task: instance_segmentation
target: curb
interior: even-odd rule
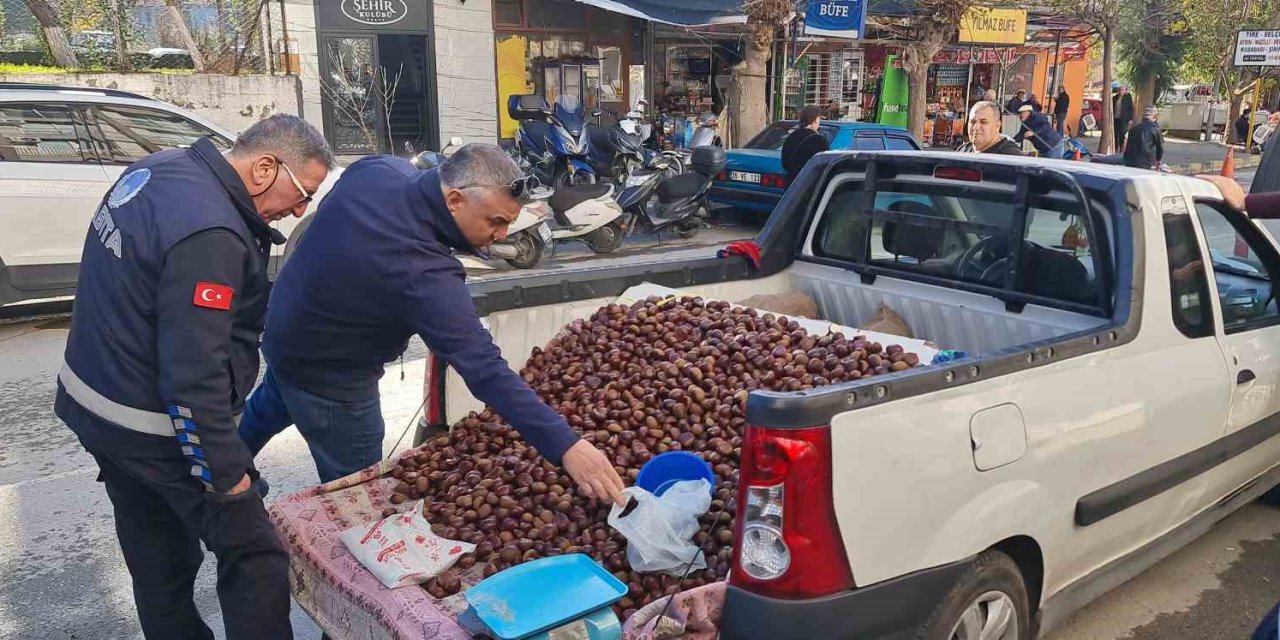
[[[1217,174],[1221,172],[1224,161],[1214,161],[1205,163],[1191,163],[1183,165],[1171,166],[1173,173],[1184,175],[1207,174]],[[1261,162],[1261,155],[1251,154],[1243,157],[1237,156],[1235,160],[1235,166],[1237,170],[1258,167]]]

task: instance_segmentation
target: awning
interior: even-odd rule
[[[605,10],[651,21],[675,25],[690,26],[730,23],[742,23],[746,21],[742,9],[743,0],[681,0],[677,3],[670,0],[576,0]]]

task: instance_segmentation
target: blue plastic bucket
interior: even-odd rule
[[[686,451],[670,451],[658,455],[649,460],[640,470],[636,479],[636,485],[656,495],[661,495],[676,482],[704,478],[708,480],[713,494],[716,478],[711,465],[697,455]]]

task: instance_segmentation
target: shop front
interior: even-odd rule
[[[562,96],[577,100],[589,113],[600,108],[605,122],[611,122],[615,113],[625,114],[637,98],[644,97],[644,46],[645,22],[625,15],[606,11],[570,0],[495,0],[493,13],[499,106],[500,138],[513,138],[519,124],[506,113],[506,104],[510,95],[541,94],[553,105]]]
[[[315,4],[319,75],[325,136],[336,153],[344,155],[383,153],[411,149],[439,148],[431,4],[401,0],[334,0]]]

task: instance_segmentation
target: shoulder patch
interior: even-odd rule
[[[151,176],[151,170],[143,168],[131,172],[123,176],[114,187],[108,197],[107,204],[113,208],[118,208],[133,199],[149,181]]]

